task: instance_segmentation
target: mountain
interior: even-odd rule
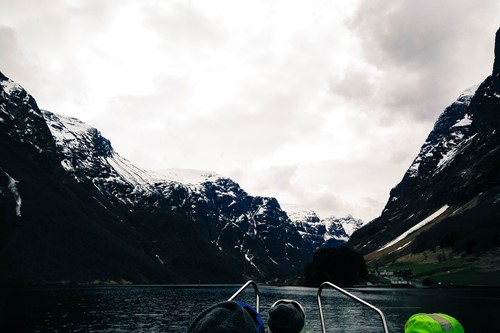
[[[59,151],[45,120],[34,99],[20,86],[0,75],[0,214],[0,283],[50,283],[57,282],[128,281],[140,283],[157,282],[185,282],[194,280],[194,276],[202,276],[207,279],[229,281],[239,278],[241,274],[220,262],[233,260],[214,248],[197,230],[186,223],[186,218],[177,214],[168,214],[168,231],[157,225],[154,216],[149,217],[149,228],[142,228],[132,216],[124,214],[114,201],[103,204],[103,197],[95,194],[99,191],[95,186],[80,182],[65,171],[61,163]],[[154,241],[149,234],[156,232],[158,237],[168,232],[161,249],[156,252]],[[165,265],[161,264],[156,256],[159,253],[172,262]],[[189,235],[181,240],[178,235]]]
[[[285,206],[284,208],[292,222],[296,227],[302,238],[313,244],[313,247],[317,249],[321,248],[338,247],[346,243],[353,232],[363,226],[364,222],[349,215],[343,218],[340,218],[333,216],[321,219],[314,211],[307,209],[291,206]]]
[[[353,234],[349,241],[348,245],[362,252],[367,260],[381,264],[397,261],[414,260],[431,256],[443,258],[470,257],[474,260],[496,257],[500,243],[500,136],[499,125],[500,117],[500,28],[496,35],[494,70],[480,85],[468,89],[440,115],[419,153],[399,184],[391,190],[389,200],[380,216]]]
[[[142,170],[115,152],[110,142],[96,129],[76,119],[40,110],[35,101],[22,87],[0,74],[0,214],[3,222],[0,227],[0,268],[3,272],[0,281],[6,283],[98,282],[113,281],[117,282],[158,283],[239,282],[250,277],[261,281],[280,280],[301,273],[317,247],[344,244],[347,236],[342,225],[343,220],[319,222],[304,235],[305,225],[292,222],[275,198],[251,196],[229,178],[210,172],[176,169],[157,171]]]

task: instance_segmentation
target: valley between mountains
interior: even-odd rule
[[[0,269],[0,283],[14,284],[85,283],[230,283],[253,279],[274,284],[298,280],[316,250],[346,245],[362,254],[372,270],[411,268],[416,278],[434,283],[481,285],[497,285],[500,280],[499,256],[500,246],[500,29],[496,35],[493,71],[480,85],[467,89],[441,114],[416,158],[399,183],[391,190],[389,200],[378,218],[364,222],[351,216],[320,218],[311,210],[289,211],[274,198],[250,195],[233,180],[213,172],[175,169],[153,171],[140,168],[118,154],[98,130],[76,119],[40,109],[32,96],[19,85],[0,73]]]

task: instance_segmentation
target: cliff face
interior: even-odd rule
[[[493,76],[497,76],[500,72],[500,29],[496,32],[495,41],[494,56],[495,56],[493,68]]]
[[[222,253],[203,237],[186,216],[172,212],[165,213],[161,218],[157,214],[143,215],[148,224],[140,223],[128,209],[126,215],[120,209],[120,200],[105,201],[96,186],[80,181],[65,169],[66,163],[61,163],[60,152],[43,114],[32,97],[21,87],[0,74],[0,272],[0,283],[36,283],[109,281],[130,281],[138,283],[212,281],[232,282],[242,280],[242,275],[237,266],[226,264],[235,262],[230,256]],[[93,142],[101,149],[106,149],[106,140]],[[165,241],[159,245],[155,242],[159,239]]]
[[[353,234],[348,244],[366,254],[370,254],[369,258],[384,258],[390,260],[412,253],[434,250],[438,247],[448,248],[457,253],[463,252],[481,254],[500,246],[500,174],[497,170],[500,165],[500,67],[500,30],[496,33],[495,58],[492,75],[487,77],[483,83],[465,92],[441,114],[418,155],[398,185],[391,190],[390,197],[381,216]]]
[[[232,180],[214,173],[190,170],[175,170],[149,171],[137,167],[114,151],[111,142],[102,136],[100,132],[79,120],[40,110],[35,101],[22,87],[0,75],[0,218],[0,256],[1,282],[29,283],[106,281],[110,280],[140,283],[211,283],[240,282],[250,278],[262,281],[278,280],[303,274],[304,267],[318,247],[344,244],[347,236],[343,226],[355,221],[351,228],[357,228],[361,222],[352,218],[318,222],[311,228],[292,222],[275,198],[251,196]],[[308,228],[307,233],[301,233],[303,227]]]

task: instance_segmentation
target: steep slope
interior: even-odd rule
[[[287,214],[303,239],[312,244],[315,249],[331,247],[338,247],[343,245],[346,243],[353,232],[363,226],[364,222],[349,215],[344,218],[339,218],[332,216],[322,219],[312,210],[311,210],[290,206],[283,208],[286,210]]]
[[[2,277],[2,281],[39,283],[63,281],[76,282],[100,281],[163,282],[238,282],[250,278],[267,281],[302,275],[304,267],[318,247],[342,245],[348,237],[342,225],[357,221],[350,216],[345,220],[325,220],[314,226],[292,222],[275,198],[249,196],[235,181],[214,173],[189,170],[148,171],[137,167],[114,151],[110,142],[96,129],[76,119],[40,110],[31,96],[21,87],[2,75],[0,79],[1,86],[0,115],[1,154],[0,165],[0,215],[5,222],[0,225],[0,266],[10,273]]]
[[[168,228],[155,222],[152,215],[148,230],[143,230],[132,223],[128,216],[118,215],[114,202],[104,205],[88,186],[72,178],[61,165],[58,151],[49,129],[34,99],[21,87],[0,73],[0,272],[0,283],[46,283],[70,281],[87,282],[95,280],[127,280],[137,282],[190,282],[201,276],[208,280],[231,282],[242,278],[237,268],[226,264],[231,258],[222,254],[195,229],[189,225],[189,221],[185,216],[173,213],[169,215]],[[153,235],[158,238],[164,237],[164,242],[156,250]],[[162,264],[156,255],[173,260],[168,265]],[[181,239],[178,235],[190,235]]]
[[[133,221],[143,221],[156,214],[161,218],[164,214],[174,212],[187,218],[191,226],[199,232],[222,253],[229,254],[232,258],[232,263],[227,264],[237,266],[246,275],[263,279],[282,277],[291,273],[301,271],[305,261],[310,257],[312,249],[310,244],[302,240],[274,198],[252,197],[242,190],[238,184],[229,179],[213,173],[203,173],[169,170],[154,172],[138,168],[115,152],[108,141],[96,130],[78,120],[43,111],[58,147],[62,166],[81,184],[85,184],[104,207],[122,217],[125,210]]]
[[[366,255],[368,260],[379,260],[381,264],[412,254],[445,249],[453,255],[473,254],[477,256],[485,256],[489,252],[494,251],[500,246],[500,175],[499,171],[500,161],[499,138],[500,104],[500,30],[496,35],[494,72],[480,85],[467,90],[451,105],[440,116],[418,155],[398,185],[391,190],[390,197],[381,216],[353,234],[348,244]]]

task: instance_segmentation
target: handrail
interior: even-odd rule
[[[319,309],[321,324],[323,333],[326,333],[326,329],[323,312],[321,300],[321,294],[323,289],[327,286],[331,287],[335,289],[341,293],[351,298],[368,307],[378,313],[382,321],[384,330],[385,333],[389,333],[386,320],[382,311],[369,303],[352,294],[341,288],[329,282],[323,282],[320,286],[317,293],[317,298]]]
[[[253,286],[256,300],[255,310],[258,312],[259,312],[259,307],[260,299],[258,287],[256,283],[254,281],[250,280],[249,280],[237,291],[228,299],[228,301],[232,301],[240,294],[250,285],[252,285]]]

